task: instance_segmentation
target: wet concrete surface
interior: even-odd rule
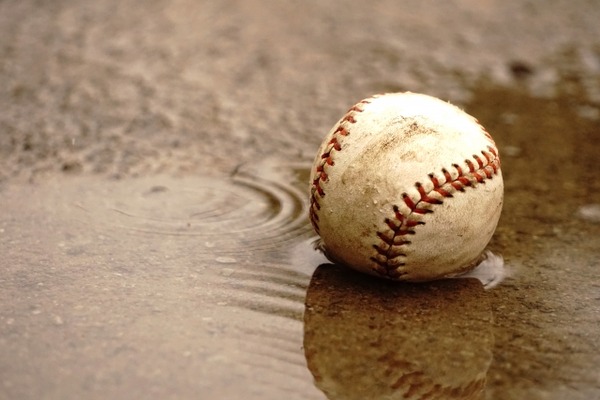
[[[52,1],[1,1],[0,10],[0,399],[130,398],[281,399],[423,398],[540,399],[600,399],[600,283],[598,279],[600,245],[598,157],[600,150],[600,11],[594,2],[381,2],[351,6],[340,2],[271,3],[255,1],[194,2],[184,1],[114,2]],[[399,90],[425,92],[460,104],[493,134],[501,153],[506,190],[504,211],[489,249],[504,257],[510,276],[494,289],[485,290],[478,280],[468,279],[399,286],[362,276],[330,264],[311,248],[312,233],[306,217],[308,167],[322,137],[351,104],[374,93]]]

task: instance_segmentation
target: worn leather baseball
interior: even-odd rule
[[[490,134],[472,117],[455,106],[430,96],[407,92],[378,95],[361,101],[352,107],[329,132],[319,149],[311,171],[310,220],[321,241],[320,245],[329,259],[362,272],[394,280],[425,281],[458,275],[475,267],[481,259],[484,250],[495,230],[503,204],[503,184],[498,150]]]

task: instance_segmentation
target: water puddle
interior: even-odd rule
[[[306,398],[316,397],[302,351],[302,320],[306,288],[316,265],[290,263],[291,255],[309,237],[310,227],[306,222],[305,184],[292,184],[307,166],[279,164],[276,170],[267,161],[254,169],[240,167],[232,176],[221,179],[156,177],[112,181],[84,178],[32,186],[10,186],[3,194],[9,210],[28,214],[28,224],[15,218],[2,221],[5,256],[14,262],[3,278],[3,301],[14,297],[12,312],[5,316],[13,332],[49,330],[43,342],[57,341],[52,347],[71,356],[66,373],[76,375],[74,384],[82,397],[92,398],[96,387],[109,386],[117,392],[134,383],[128,379],[118,384],[119,376],[131,375],[117,365],[131,365],[137,356],[145,359],[138,369],[139,382],[177,373],[174,393],[202,392],[202,398],[237,398],[248,387],[245,398]],[[52,368],[52,355],[36,357],[41,367]],[[158,391],[169,389],[159,380],[153,384]],[[20,336],[21,347],[30,347],[28,339]],[[41,253],[50,270],[38,264]],[[35,315],[30,310],[31,296],[35,297]],[[18,254],[20,248],[33,248],[28,254]],[[8,385],[17,380],[17,376],[7,377]]]
[[[412,399],[429,398],[482,399],[507,390],[529,396],[557,386],[566,399],[576,391],[566,384],[572,381],[594,394],[594,353],[595,322],[593,303],[594,256],[597,251],[597,199],[592,165],[597,151],[579,144],[590,138],[598,123],[580,121],[568,140],[545,132],[563,130],[577,118],[546,119],[559,106],[551,101],[535,101],[509,92],[479,92],[474,113],[489,121],[501,149],[506,149],[503,168],[507,182],[505,211],[490,248],[505,257],[514,275],[490,291],[475,279],[459,279],[415,285],[389,283],[354,273],[333,265],[313,249],[313,234],[307,220],[307,186],[310,160],[269,160],[239,167],[232,175],[220,178],[160,176],[109,180],[91,176],[73,177],[31,185],[7,185],[1,189],[4,215],[0,223],[0,242],[4,267],[0,302],[5,305],[0,316],[0,349],[4,360],[13,360],[9,368],[2,363],[2,385],[11,398],[78,398],[97,399],[127,395],[132,398],[279,399]],[[486,114],[500,108],[517,116],[520,109],[540,111],[512,118]],[[577,332],[561,320],[575,309],[580,313]],[[534,151],[541,146],[551,163]],[[565,196],[551,196],[557,187]]]
[[[164,176],[110,181],[81,178],[35,186],[9,186],[4,193],[9,209],[28,212],[30,226],[16,219],[3,221],[3,233],[20,232],[6,245],[15,262],[4,278],[5,296],[19,298],[8,317],[14,336],[23,331],[45,332],[42,343],[52,344],[53,351],[66,354],[69,362],[64,372],[75,386],[68,391],[91,399],[104,386],[117,393],[145,381],[158,392],[169,389],[160,380],[174,374],[175,393],[202,392],[202,398],[250,398],[262,399],[297,398],[408,398],[429,393],[451,394],[460,399],[482,392],[491,355],[490,312],[481,283],[473,279],[426,285],[396,285],[339,270],[313,248],[313,234],[306,218],[306,185],[309,161],[285,162],[266,161],[253,167],[243,166],[224,179],[194,177],[176,178]],[[135,382],[118,377],[131,375],[122,368],[139,357],[144,357]],[[53,355],[35,356],[41,368],[52,368]],[[33,240],[35,251],[16,258],[18,249]],[[40,253],[46,257],[50,272],[38,265]],[[13,337],[26,348],[30,338]],[[36,313],[28,310],[33,296]],[[8,376],[9,384],[18,378]]]

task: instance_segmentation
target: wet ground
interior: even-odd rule
[[[517,399],[600,399],[600,261],[600,181],[597,177],[600,139],[600,10],[594,2],[532,1],[381,2],[351,6],[341,2],[180,1],[116,2],[0,0],[0,399],[198,398],[203,399],[357,399],[422,398],[435,393],[440,398]],[[306,217],[309,165],[322,137],[351,104],[374,93],[401,90],[425,92],[460,104],[493,134],[501,153],[506,192],[504,210],[490,249],[504,258],[511,276],[489,291],[476,279],[447,280],[419,285],[395,284],[363,276],[330,264],[311,248],[312,233]]]

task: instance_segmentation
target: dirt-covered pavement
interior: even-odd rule
[[[371,388],[372,399],[423,395],[422,387],[446,387],[446,393],[490,399],[600,399],[600,178],[600,8],[595,1],[401,1],[354,2],[226,0],[71,1],[0,0],[0,399],[142,398],[213,399],[353,399],[353,384]],[[418,287],[381,285],[381,293],[338,269],[315,270],[322,260],[310,250],[311,231],[306,216],[308,169],[323,136],[353,103],[375,93],[406,90],[430,94],[458,104],[480,120],[499,144],[505,185],[505,208],[490,248],[503,256],[512,275],[494,289],[484,291],[478,281],[439,282]],[[405,341],[408,328],[418,332]]]

